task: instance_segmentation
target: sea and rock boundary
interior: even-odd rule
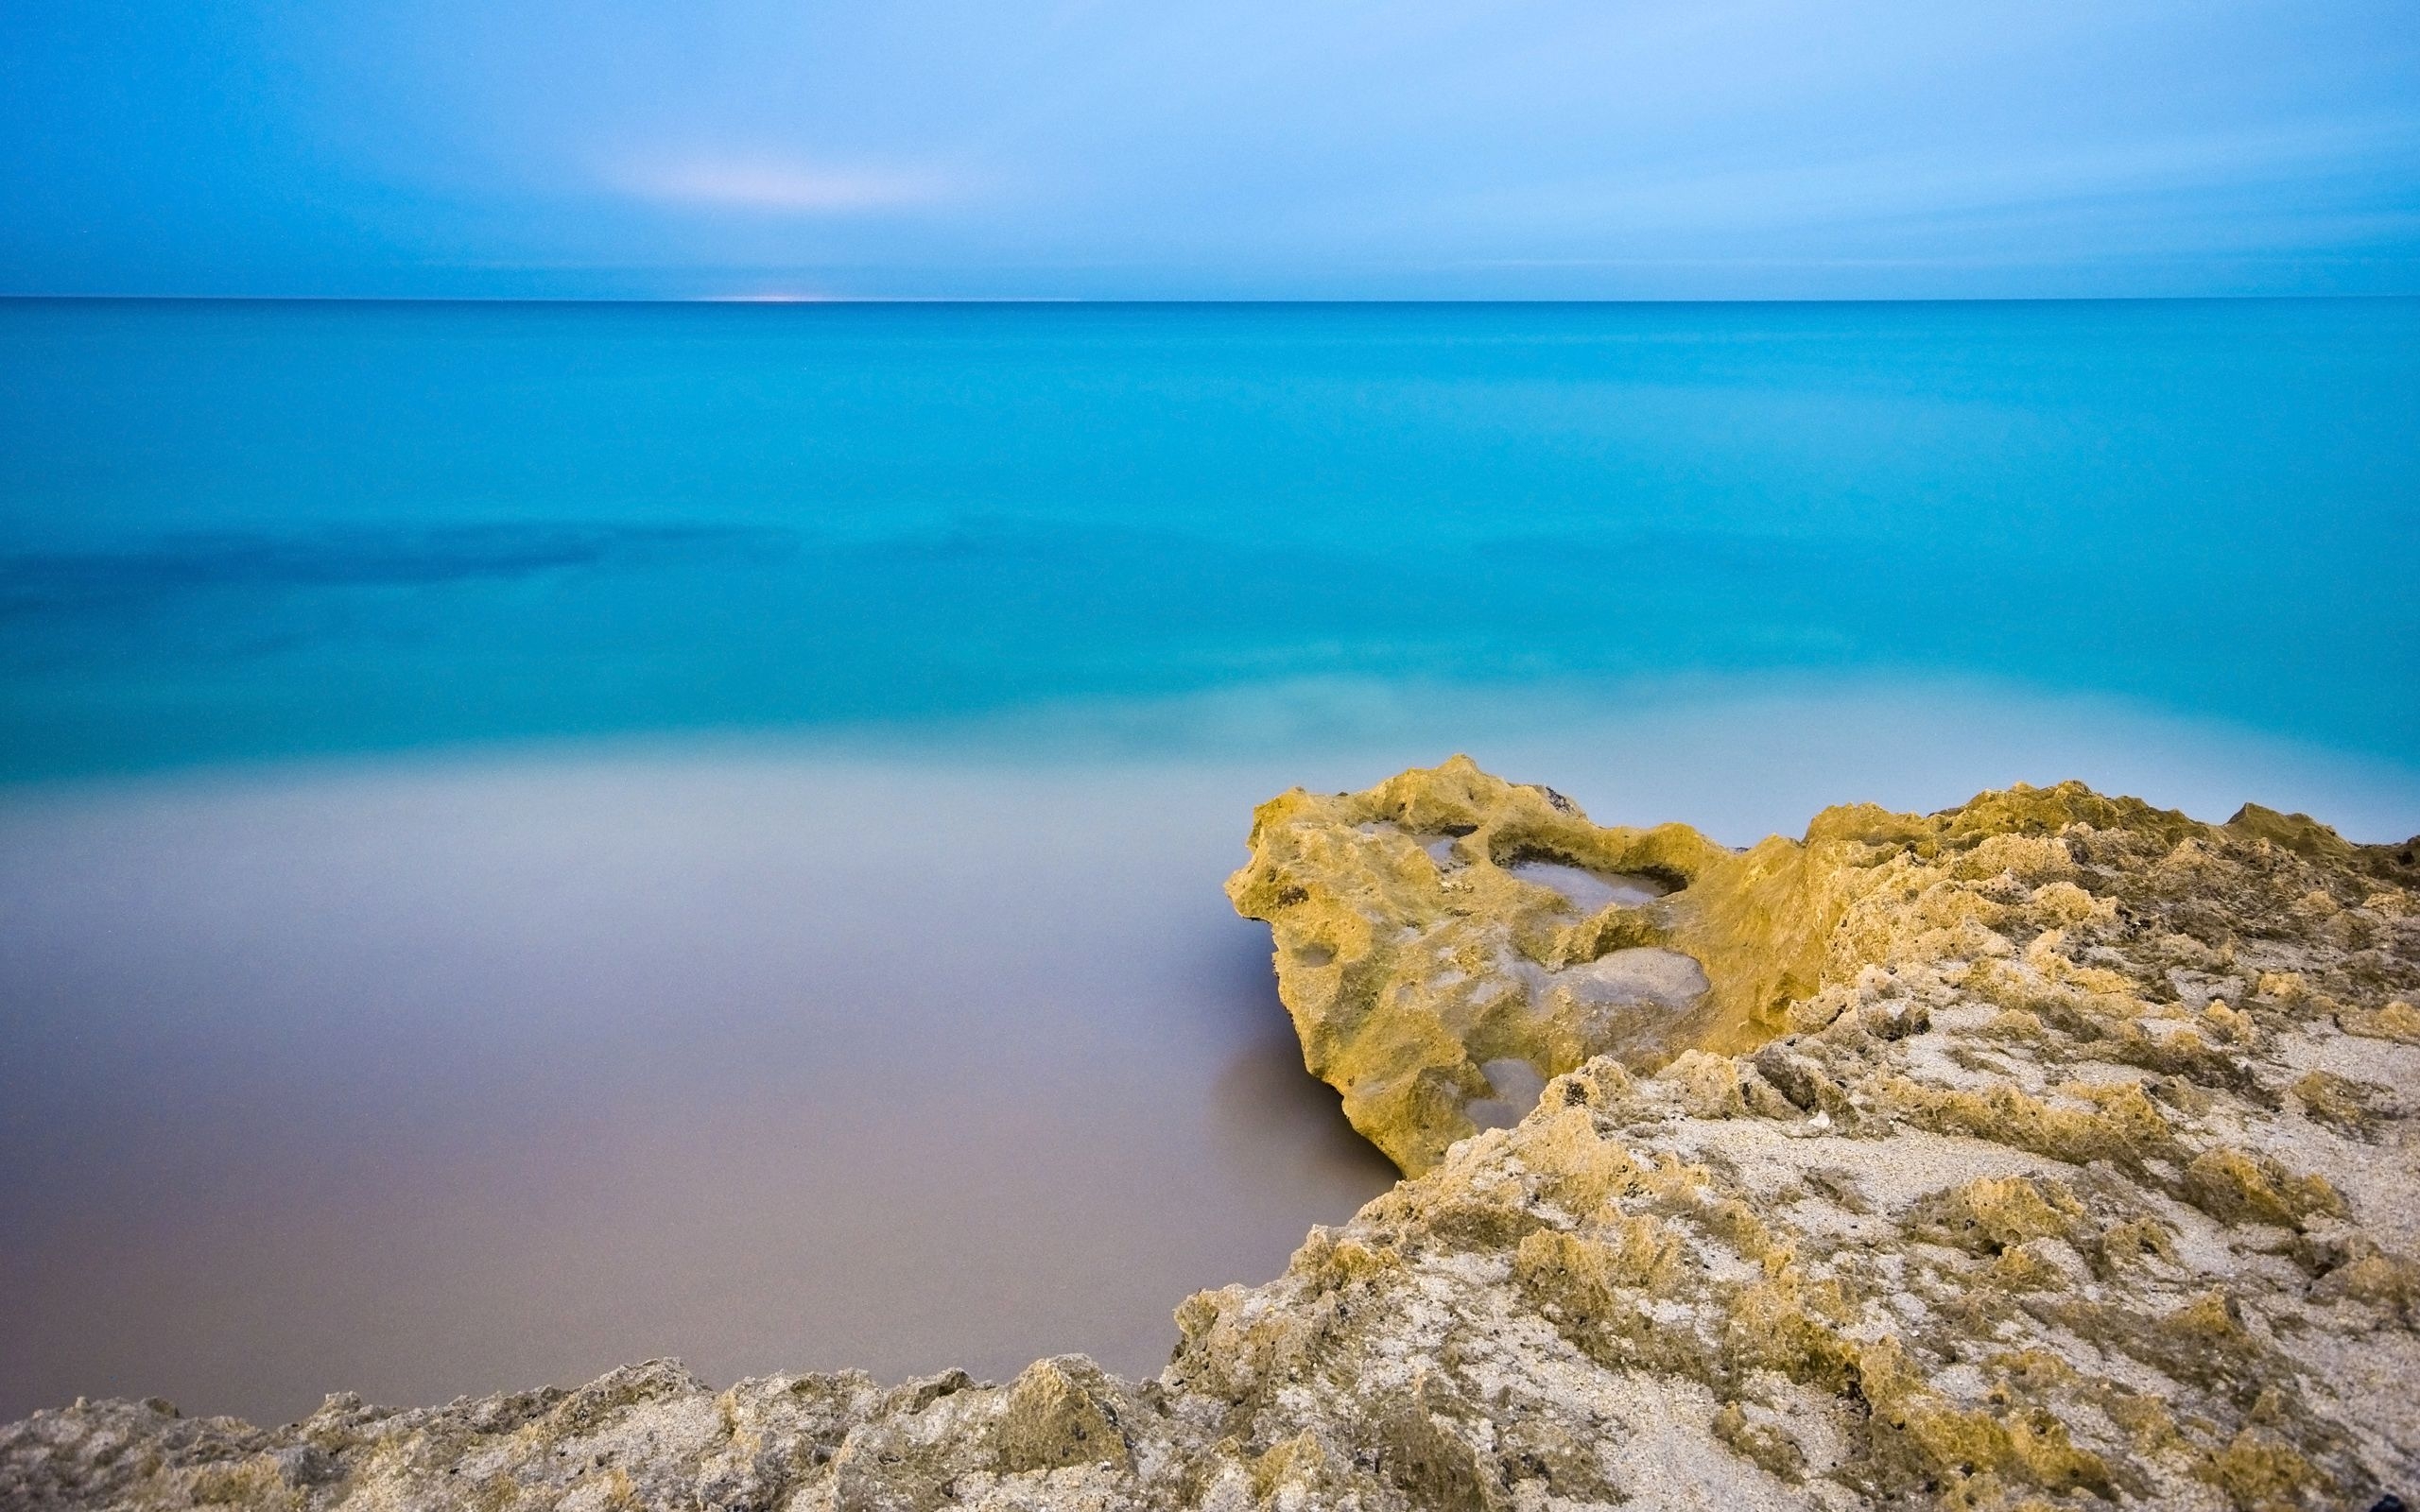
[[[1830,809],[1800,839],[1731,851],[1685,828],[1602,829],[1549,789],[1503,782],[1461,758],[1354,795],[1287,794],[1261,807],[1230,897],[1273,927],[1280,988],[1311,1066],[1407,1178],[1341,1227],[1315,1228],[1279,1279],[1185,1298],[1168,1367],[1141,1383],[1061,1356],[995,1385],[955,1372],[887,1386],[858,1373],[763,1376],[717,1391],[666,1360],[624,1367],[590,1383],[396,1410],[344,1395],[284,1428],[180,1416],[166,1401],[81,1401],[0,1429],[0,1506],[168,1508],[1145,1508],[1955,1507],[2370,1508],[2420,1488],[2420,874],[2413,846],[2355,846],[2311,819],[2250,806],[2221,826],[2070,784],[1992,793],[1934,816]]]

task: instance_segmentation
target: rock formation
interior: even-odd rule
[[[1802,844],[1776,837],[1737,853],[1680,824],[1647,830],[1599,828],[1552,789],[1507,784],[1460,757],[1434,770],[1408,772],[1364,794],[1321,797],[1295,790],[1263,805],[1253,817],[1251,862],[1227,885],[1237,910],[1272,924],[1279,984],[1312,1073],[1340,1091],[1348,1119],[1409,1175],[1422,1175],[1474,1128],[1473,1104],[1501,1118],[1507,1080],[1527,1086],[1526,1111],[1542,1081],[1603,1054],[1649,1071],[1689,1050],[1729,1055],[1765,1042],[1781,1029],[1789,1004],[1814,991],[1824,971],[1841,916],[1867,876],[1872,836],[1899,833],[1904,821],[1876,810],[1830,810]]]
[[[1927,818],[1845,808],[1819,816],[1806,838],[1732,853],[1685,830],[1599,830],[1548,791],[1504,784],[1458,761],[1349,798],[1288,794],[1260,810],[1236,901],[1274,924],[1283,988],[1313,1069],[1339,1086],[1357,1123],[1413,1174],[1343,1227],[1315,1230],[1280,1279],[1186,1299],[1172,1362],[1157,1380],[1131,1384],[1070,1356],[990,1386],[953,1373],[884,1389],[859,1374],[762,1378],[717,1393],[667,1362],[625,1368],[588,1385],[397,1412],[339,1396],[297,1426],[182,1419],[164,1402],[84,1402],[0,1430],[0,1506],[1045,1508],[2049,1507],[2364,1508],[2420,1486],[2420,872],[2411,848],[2354,847],[2307,818],[2251,808],[2218,827],[2070,785],[1992,794]],[[1551,1081],[1517,1125],[1473,1132],[1473,1107],[1515,1100],[1508,1060]]]

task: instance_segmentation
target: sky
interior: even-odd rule
[[[1215,5],[1067,0],[814,4],[802,0],[13,0],[0,10],[0,293],[561,298],[1835,298],[2420,293],[2420,18],[2411,0],[1226,0]]]

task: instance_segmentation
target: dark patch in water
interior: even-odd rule
[[[233,532],[171,536],[147,544],[103,550],[0,554],[0,613],[21,613],[145,601],[165,595],[224,588],[324,588],[425,585],[470,579],[510,578],[582,568],[649,567],[670,560],[778,560],[794,554],[797,537],[786,530],[716,525],[590,524],[488,524],[410,528],[344,528],[298,535]]]
[[[1247,1040],[1219,1074],[1211,1093],[1214,1123],[1225,1146],[1251,1153],[1254,1166],[1274,1159],[1296,1160],[1332,1181],[1371,1184],[1365,1196],[1386,1188],[1397,1175],[1392,1163],[1347,1123],[1337,1092],[1309,1074],[1277,989],[1266,925],[1237,920],[1237,929],[1219,931],[1220,949],[1201,955],[1193,974],[1211,986],[1206,995],[1235,1014],[1225,1032]]]
[[[1339,1094],[1307,1073],[1297,1042],[1272,1034],[1234,1056],[1219,1074],[1211,1092],[1216,1128],[1223,1147],[1250,1153],[1258,1166],[1278,1160],[1319,1174],[1324,1183],[1366,1184],[1365,1198],[1391,1187],[1398,1173],[1382,1153],[1352,1128],[1343,1114]]]
[[[1270,936],[1266,925],[1227,916],[1204,919],[1192,936],[1181,966],[1187,979],[1202,984],[1204,1000],[1217,1005],[1222,1032],[1238,1040],[1274,1033],[1291,1040],[1290,1021],[1277,992]]]

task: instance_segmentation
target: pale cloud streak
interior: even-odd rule
[[[1329,0],[1160,8],[1123,0],[977,0],[856,8],[757,0],[596,9],[568,0],[382,0],[376,25],[287,6],[258,27],[165,0],[100,8],[31,0],[59,13],[0,94],[0,286],[31,293],[272,287],[342,292],[799,287],[890,295],[1639,297],[1666,287],[1644,279],[1414,278],[1402,268],[1979,266],[2031,270],[1991,280],[1858,282],[1857,292],[2117,289],[2099,270],[2127,259],[2144,291],[2401,292],[2420,284],[2420,37],[2410,0]],[[1849,287],[1824,273],[1691,285],[1760,297]],[[2265,284],[2205,270],[2249,248],[2274,262]],[[125,110],[125,78],[158,77],[158,100]],[[226,78],[259,75],[292,87],[231,93]]]
[[[621,193],[656,202],[797,215],[854,215],[927,207],[958,198],[962,186],[949,175],[924,168],[827,166],[758,158],[702,157],[644,162],[622,165],[606,176],[612,186]]]

